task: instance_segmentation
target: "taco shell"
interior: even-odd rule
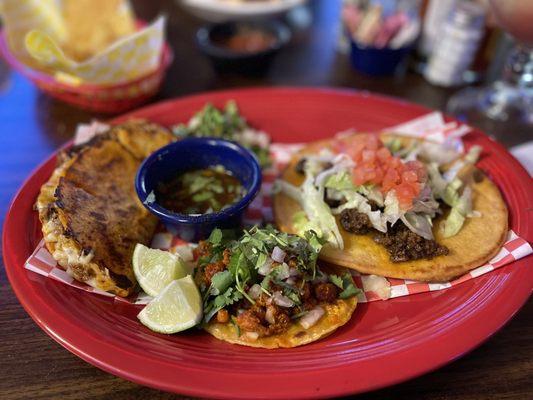
[[[481,217],[467,218],[462,228],[455,236],[444,238],[440,231],[440,224],[447,216],[448,211],[442,216],[434,220],[433,232],[436,241],[449,249],[449,254],[433,258],[394,263],[390,261],[389,254],[385,248],[373,240],[374,233],[359,235],[347,232],[340,225],[338,215],[336,220],[344,242],[344,249],[339,249],[326,245],[320,253],[320,258],[331,263],[354,269],[362,273],[396,278],[430,282],[439,282],[448,281],[484,264],[498,253],[506,239],[508,228],[508,210],[497,186],[480,170],[474,166],[469,165],[459,172],[459,177],[473,189],[473,209],[481,213]],[[273,202],[275,223],[282,232],[296,233],[293,223],[293,215],[302,210],[297,202],[282,193],[276,193]],[[295,171],[295,165],[304,154],[315,154],[330,145],[332,141],[326,140],[310,144],[295,155],[280,178],[299,187],[304,178]]]
[[[239,337],[236,327],[231,322],[223,324],[215,322],[210,322],[204,329],[216,338],[230,343],[253,347],[273,349],[274,348],[291,348],[307,344],[316,341],[329,335],[349,321],[357,305],[357,296],[346,299],[337,299],[335,303],[320,305],[324,308],[325,313],[316,324],[305,330],[296,320],[286,332],[266,337],[260,337],[255,340],[251,339],[242,331]],[[338,273],[342,273],[342,269],[338,267],[330,267],[336,269]]]

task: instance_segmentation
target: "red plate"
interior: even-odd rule
[[[152,333],[135,320],[138,307],[115,304],[108,298],[80,291],[27,271],[22,266],[41,237],[37,216],[32,207],[40,187],[49,177],[54,167],[53,157],[34,172],[17,195],[6,218],[3,241],[4,259],[10,282],[23,306],[42,329],[67,349],[90,363],[111,373],[147,386],[189,395],[225,398],[313,398],[361,392],[397,383],[437,368],[459,357],[477,346],[504,325],[528,298],[533,286],[533,271],[530,257],[450,289],[379,302],[359,305],[351,321],[328,338],[300,348],[276,350],[251,349],[221,342],[202,332],[195,331],[169,336]],[[227,91],[199,95],[157,104],[118,118],[143,117],[166,125],[185,121],[208,101],[221,105],[228,99],[235,99],[252,125],[269,132],[277,142],[301,142],[324,138],[351,127],[361,130],[376,130],[411,119],[429,111],[422,107],[370,94],[328,90],[277,88]],[[532,210],[533,186],[527,173],[502,146],[477,131],[466,136],[466,143],[483,145],[485,155],[479,164],[499,186],[511,211],[510,227],[521,236],[531,241],[533,228],[527,210]]]

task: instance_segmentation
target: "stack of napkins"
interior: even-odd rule
[[[126,82],[142,76],[158,68],[164,44],[164,35],[165,19],[161,16],[151,24],[140,30],[136,29],[135,18],[128,1],[124,0],[0,0],[0,11],[4,26],[4,33],[13,54],[22,61],[34,68],[43,70],[53,75],[58,79],[74,83],[111,84]]]

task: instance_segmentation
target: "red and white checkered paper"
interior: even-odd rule
[[[359,302],[368,302],[410,295],[425,292],[441,290],[449,288],[492,271],[530,254],[533,250],[530,244],[511,230],[508,234],[507,240],[498,254],[487,263],[450,282],[428,283],[408,280],[379,277],[352,272],[356,284],[362,291],[358,297]],[[263,183],[260,192],[246,212],[245,223],[251,225],[272,222],[272,185],[293,154],[301,148],[302,144],[276,144],[271,145],[271,153],[273,164],[269,169],[263,172]],[[152,298],[142,292],[125,299],[74,280],[69,274],[58,265],[41,241],[24,265],[26,269],[33,272],[85,291],[115,298],[115,300],[134,304],[147,304]],[[466,125],[460,125],[454,122],[445,124],[440,113],[434,112],[400,125],[385,129],[389,131],[393,131],[412,136],[429,138],[435,141],[442,142],[446,141],[455,148],[462,151],[463,147],[460,137],[467,133],[470,128]],[[154,235],[152,247],[166,250],[186,243],[178,237],[174,237],[168,232],[163,229]]]

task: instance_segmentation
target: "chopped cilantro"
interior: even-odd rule
[[[270,165],[270,159],[268,141],[254,140],[242,132],[249,133],[251,129],[244,118],[240,114],[237,105],[234,101],[228,101],[223,109],[219,109],[209,103],[200,111],[194,115],[188,124],[181,124],[173,127],[173,133],[179,137],[216,137],[239,142],[244,146],[250,149],[256,156],[260,165],[263,167]],[[257,131],[256,135],[265,134]]]
[[[233,282],[233,277],[230,271],[226,270],[217,273],[212,277],[211,284],[211,294],[217,295],[225,291]]]
[[[329,277],[329,281],[334,284],[339,288],[342,290],[344,289],[343,280],[340,276],[334,274],[330,274]]]
[[[211,244],[216,245],[220,244],[220,243],[222,239],[222,232],[220,229],[216,228],[211,232],[211,233],[208,239],[208,240]]]
[[[282,291],[282,294],[294,302],[296,310],[301,310],[302,301],[300,292],[305,283],[325,274],[318,269],[316,265],[320,249],[323,243],[314,232],[306,232],[303,237],[280,232],[270,226],[263,228],[256,227],[245,231],[239,239],[233,239],[233,232],[214,229],[209,238],[211,256],[202,258],[203,266],[208,262],[218,262],[223,259],[223,250],[228,249],[231,253],[226,271],[216,273],[211,279],[211,284],[209,288],[201,287],[204,298],[204,322],[206,323],[215,315],[217,311],[233,304],[237,301],[244,299],[252,305],[255,301],[248,292],[254,284],[260,284],[261,292],[268,296],[272,296],[275,291]],[[259,274],[261,268],[269,259],[276,245],[286,254],[287,263],[291,260],[291,267],[297,269],[299,277],[297,282],[288,280],[290,270],[287,264],[282,263],[276,266],[265,276]],[[339,277],[333,277],[345,295],[351,295],[352,289]]]

